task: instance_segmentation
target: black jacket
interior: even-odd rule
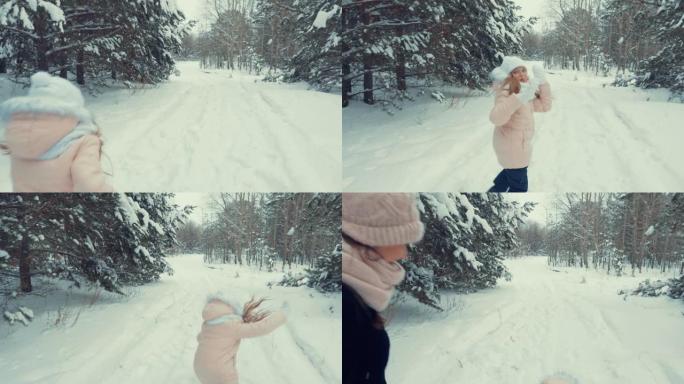
[[[388,361],[390,344],[389,338],[385,330],[376,326],[378,314],[375,310],[369,307],[353,289],[343,283],[342,289],[343,311],[343,384],[386,384],[384,372]]]

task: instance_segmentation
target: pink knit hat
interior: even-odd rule
[[[414,194],[404,193],[342,193],[342,232],[364,245],[373,246],[384,246],[406,244],[417,242],[423,237],[424,227],[420,220],[419,213],[416,207],[416,198]]]

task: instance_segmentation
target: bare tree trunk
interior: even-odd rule
[[[406,78],[406,68],[405,57],[402,49],[399,49],[397,55],[396,60],[395,73],[397,84],[397,89],[400,91],[404,91],[407,89]],[[402,27],[397,27],[396,35],[399,39],[403,35],[404,31]]]
[[[395,68],[395,72],[397,84],[397,89],[400,91],[404,91],[407,89],[406,76],[406,68],[405,64],[404,55],[400,53],[397,58],[397,63]]]
[[[364,103],[371,105],[374,104],[373,87],[373,63],[372,56],[369,54],[364,52],[363,57],[363,66],[364,74],[363,78],[364,94]],[[366,10],[364,5],[362,12],[362,21],[364,25],[369,25],[371,22],[371,17],[370,13]],[[370,37],[368,33],[365,33],[365,39],[369,39]]]
[[[20,284],[20,288],[22,292],[32,292],[31,271],[31,262],[29,250],[29,238],[28,233],[24,232],[20,243],[19,256],[19,264]]]
[[[350,49],[349,45],[346,38],[342,40],[341,45],[342,59],[341,57],[342,73],[342,107],[345,107],[349,105],[350,97],[352,90],[352,82],[350,78],[351,68],[351,58],[346,54]],[[343,9],[342,14],[342,21],[341,21],[343,28],[346,28],[348,24],[348,11],[345,9]]]
[[[85,85],[85,71],[84,64],[85,66],[84,59],[84,52],[83,50],[79,50],[77,54],[76,75],[77,79],[77,83],[80,85]]]
[[[67,59],[66,55],[60,55],[60,73],[59,75],[61,78],[68,79],[68,74]]]
[[[39,15],[34,23],[35,30],[35,34],[38,36],[35,43],[36,49],[36,65],[38,70],[43,71],[49,71],[49,64],[47,54],[49,48],[47,39],[45,36],[47,33],[47,25],[46,16],[43,12],[39,12]]]

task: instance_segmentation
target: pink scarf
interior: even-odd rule
[[[405,271],[399,263],[395,262],[388,262],[383,259],[375,252],[369,248],[353,246],[343,240],[342,261],[342,281],[357,292],[368,306],[379,312],[387,308],[394,291],[394,287],[402,281],[405,275]]]

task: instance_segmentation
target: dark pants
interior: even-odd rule
[[[488,192],[527,192],[528,188],[527,167],[523,168],[515,169],[504,169],[498,174],[494,180],[494,186],[491,187]]]

